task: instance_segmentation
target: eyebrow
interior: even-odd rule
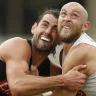
[[[75,12],[79,14],[81,13],[75,10],[71,11],[74,12]]]
[[[43,22],[47,23],[48,25],[49,23],[47,20],[43,20]]]
[[[45,20],[43,22],[47,23],[48,25],[49,23],[49,22]],[[57,28],[57,25],[52,26],[55,27]]]
[[[64,9],[62,9],[61,12],[63,11],[67,11]]]

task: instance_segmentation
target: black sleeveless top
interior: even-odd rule
[[[11,96],[11,95],[8,85],[6,74],[6,63],[1,60],[0,61],[0,96]],[[50,74],[50,62],[48,58],[47,58],[43,61],[45,62],[41,62],[43,63],[38,67],[39,75],[42,76],[49,76]],[[32,50],[32,45],[31,40],[27,40],[27,41],[31,48]],[[29,71],[32,63],[32,55],[30,59],[29,69]]]
[[[43,64],[40,64],[39,68],[38,66],[39,75],[42,76],[50,76],[50,62],[48,58],[47,58],[41,63]],[[32,63],[32,55],[30,59],[29,69],[29,71]],[[32,49],[32,44],[31,40],[27,40],[31,48]],[[31,50],[31,51],[32,51],[33,50]]]

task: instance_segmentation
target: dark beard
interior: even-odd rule
[[[33,39],[32,45],[34,47],[35,50],[39,51],[39,52],[52,52],[53,53],[55,49],[56,45],[54,44],[51,47],[48,48],[46,48],[46,46],[42,46],[40,47],[40,46],[38,47],[38,43],[37,40]],[[44,48],[45,47],[45,48]]]
[[[35,45],[32,46],[38,51],[45,52],[47,52],[51,49],[47,49],[41,48],[39,46],[39,48]],[[44,47],[44,46],[43,45],[43,47]]]
[[[57,46],[51,46],[49,49],[43,50],[42,49],[37,47],[38,46],[33,46],[35,50],[39,51],[37,52],[41,52],[52,53],[54,56],[56,52],[56,51],[55,47]]]
[[[74,42],[79,38],[80,34],[73,34],[68,37],[66,38],[63,38],[61,41],[65,43],[70,43]]]

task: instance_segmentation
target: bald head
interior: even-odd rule
[[[66,4],[62,7],[62,8],[60,12],[60,13],[58,21],[58,33],[61,39],[61,41],[68,43],[71,43],[77,40],[81,34],[88,30],[90,24],[87,20],[88,18],[88,14],[84,7],[78,3],[76,2],[71,2]]]
[[[66,4],[62,7],[61,11],[62,10],[66,8],[71,9],[74,11],[75,10],[79,12],[82,16],[85,21],[87,21],[88,17],[88,14],[86,10],[83,6],[76,2],[70,2]]]

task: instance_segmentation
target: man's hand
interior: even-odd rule
[[[66,87],[64,87],[72,91],[76,91],[80,90],[85,83],[87,78],[87,75],[84,74],[78,71],[85,69],[86,67],[86,65],[79,65],[75,67],[69,71],[65,74],[66,76],[65,80],[66,78]]]

